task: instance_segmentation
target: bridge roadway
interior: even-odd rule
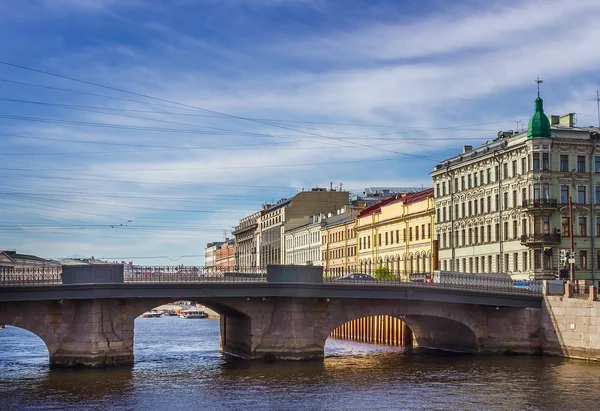
[[[415,342],[420,346],[478,353],[487,352],[537,352],[539,343],[535,339],[542,301],[541,293],[486,284],[474,285],[378,282],[360,283],[341,281],[323,282],[322,267],[290,266],[269,267],[268,280],[248,279],[243,282],[238,278],[192,278],[190,282],[136,280],[105,280],[98,282],[67,281],[63,270],[63,284],[19,285],[0,285],[0,322],[28,329],[42,338],[49,348],[51,366],[103,366],[133,363],[134,319],[149,309],[175,300],[194,300],[220,313],[222,352],[250,359],[284,359],[289,360],[322,358],[325,341],[333,329],[351,320],[376,315],[389,315],[403,319],[412,330]]]

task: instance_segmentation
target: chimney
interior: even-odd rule
[[[560,116],[559,123],[560,126],[566,127],[573,128],[575,124],[575,113],[571,113],[564,115]]]

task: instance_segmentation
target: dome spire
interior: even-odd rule
[[[548,117],[544,114],[543,105],[543,101],[540,96],[540,86],[543,82],[543,80],[539,80],[539,75],[536,80],[537,85],[537,89],[538,95],[535,101],[534,106],[535,111],[529,121],[527,134],[529,139],[538,138],[547,138],[551,137],[551,132],[550,123]]]

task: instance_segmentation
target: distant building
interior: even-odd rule
[[[60,262],[53,260],[45,259],[37,256],[17,253],[16,251],[0,251],[0,267],[10,267],[15,269],[38,268],[57,268],[61,266]]]
[[[302,191],[290,199],[283,199],[272,205],[265,205],[258,220],[259,238],[259,255],[257,261],[258,266],[265,266],[271,264],[282,264],[285,260],[285,253],[284,232],[309,223],[314,214],[333,212],[349,202],[349,191],[338,191],[334,189],[313,188],[309,191]]]
[[[243,270],[245,268],[257,267],[258,239],[258,222],[261,213],[258,211],[241,219],[238,225],[234,229],[233,234],[235,237],[235,264],[236,270]]]
[[[321,228],[325,221],[325,214],[317,214],[312,216],[310,222],[295,228],[285,231],[284,235],[285,249],[285,264],[306,265],[321,265],[320,257],[321,237]]]
[[[235,244],[234,240],[230,239],[226,239],[226,241],[220,244],[215,253],[215,258],[216,272],[219,273],[230,272],[234,271],[235,263]]]
[[[216,253],[219,248],[224,242],[214,242],[208,243],[205,249],[205,271],[208,273],[216,271],[216,263],[217,259],[216,257]]]
[[[356,219],[362,209],[364,209],[363,202],[359,205],[351,204],[341,208],[334,213],[329,214],[321,229],[321,262],[327,274],[332,275],[341,275],[357,271],[356,262],[356,235],[355,231]]]

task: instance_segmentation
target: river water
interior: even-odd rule
[[[135,344],[136,363],[133,367],[101,370],[49,370],[47,349],[40,339],[27,331],[12,327],[0,329],[0,410],[39,409],[44,410],[312,410],[600,410],[600,365],[581,361],[539,357],[485,357],[435,352],[421,352],[328,339],[325,362],[264,364],[223,357],[219,351],[219,322],[214,320],[186,320],[175,317],[136,319]]]

